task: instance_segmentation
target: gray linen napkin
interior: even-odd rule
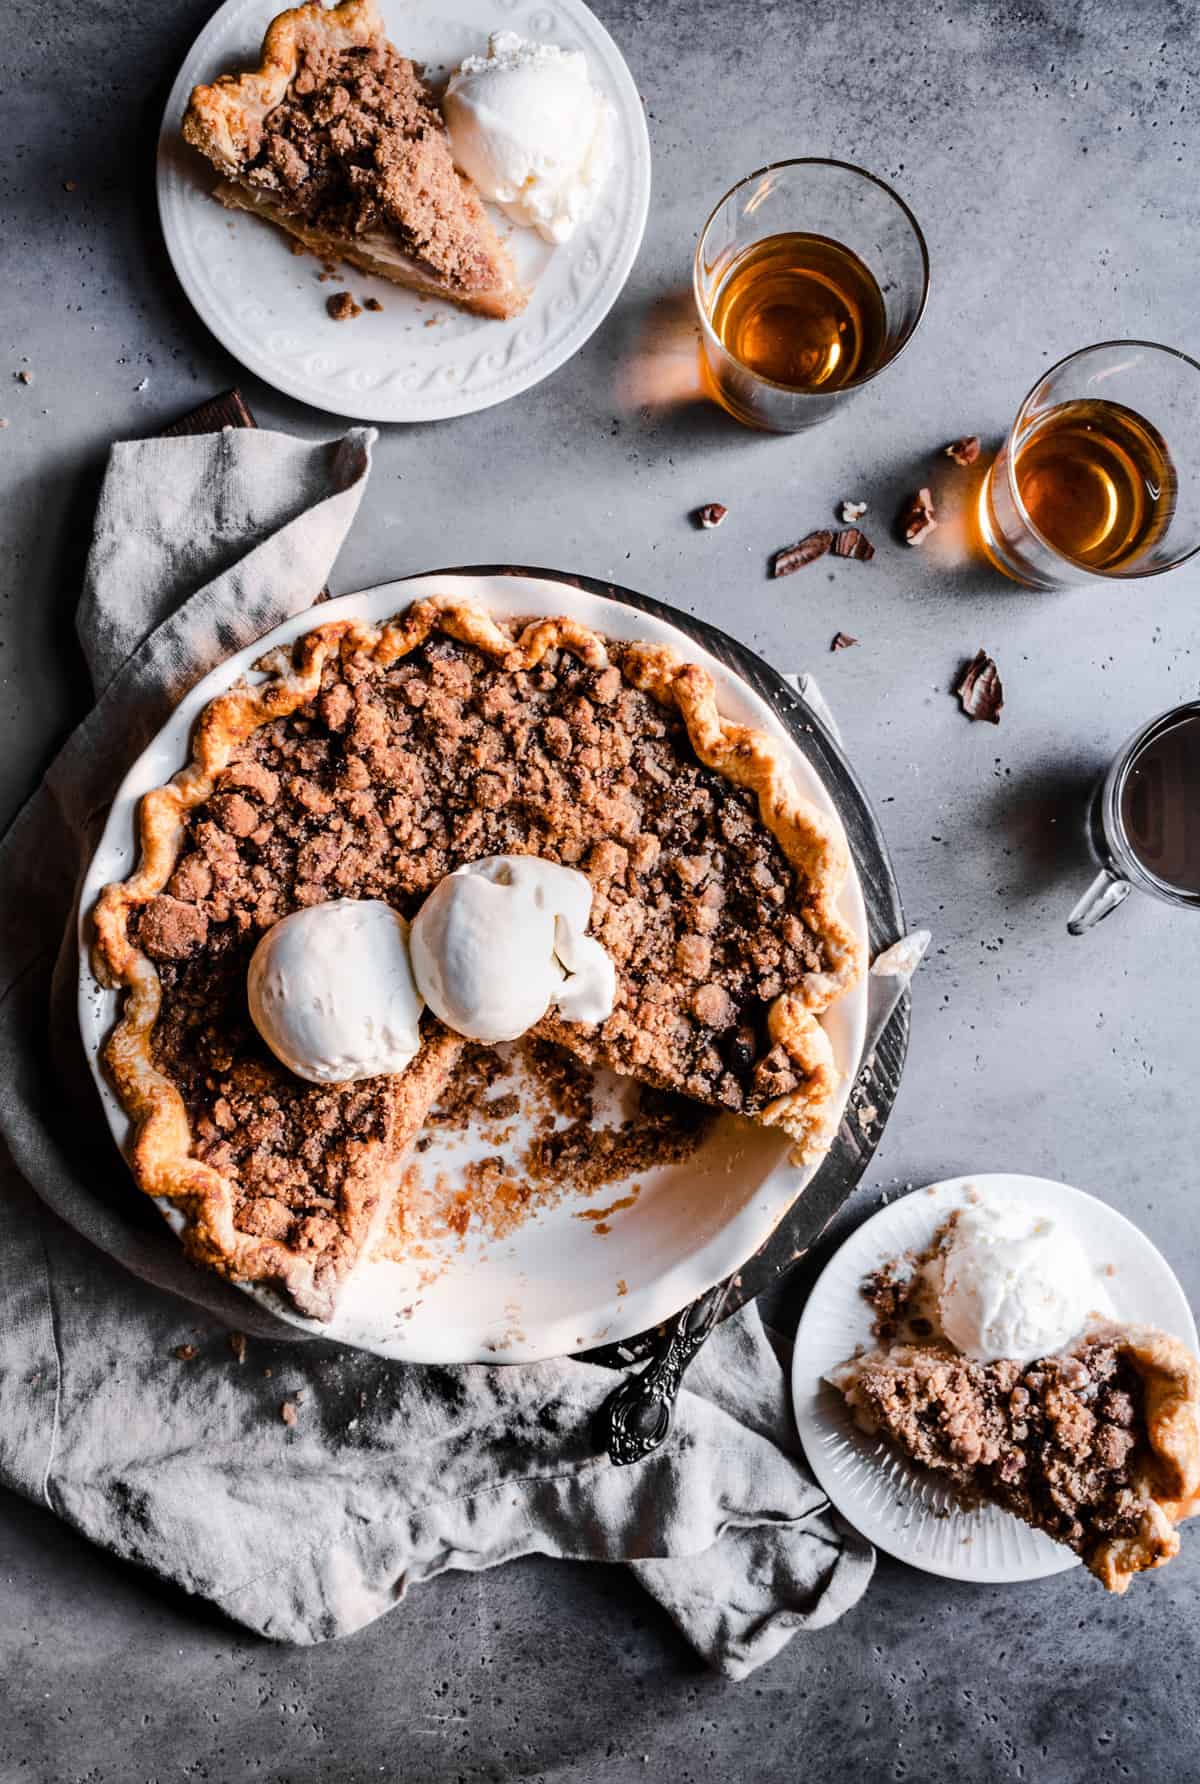
[[[211,1601],[245,1626],[277,1639],[308,1643],[346,1634],[385,1612],[409,1586],[451,1568],[480,1570],[529,1552],[630,1564],[708,1662],[737,1679],[776,1653],[795,1631],[828,1624],[862,1596],[874,1565],[871,1547],[839,1522],[799,1459],[783,1369],[753,1307],[720,1327],[690,1373],[671,1442],[643,1466],[616,1470],[593,1446],[591,1419],[616,1382],[610,1371],[566,1358],[524,1367],[404,1368],[328,1342],[305,1339],[218,1279],[193,1268],[151,1206],[138,1195],[110,1141],[87,1073],[74,1015],[73,894],[119,777],[186,688],[213,663],[310,603],[324,584],[364,492],[374,433],[359,429],[318,447],[261,431],[117,444],[110,459],[78,621],[98,700],[0,846],[0,1123],[10,1154],[0,1165],[0,1483],[41,1501],[100,1545]],[[229,1340],[230,1328],[252,1336],[242,1363]]]

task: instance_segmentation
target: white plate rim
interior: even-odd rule
[[[1113,1243],[1098,1243],[1097,1234],[1105,1233],[1156,1278],[1154,1322],[1196,1351],[1200,1347],[1194,1315],[1172,1267],[1146,1234],[1110,1203],[1068,1184],[1023,1172],[970,1173],[915,1189],[881,1207],[849,1236],[828,1261],[809,1294],[796,1332],[790,1385],[796,1422],[806,1460],[835,1509],[878,1548],[922,1572],[965,1583],[1001,1585],[1026,1583],[1070,1571],[1082,1565],[1077,1555],[994,1506],[987,1508],[986,1517],[1018,1532],[1027,1559],[1009,1566],[980,1564],[971,1558],[971,1543],[960,1542],[956,1565],[922,1553],[913,1541],[898,1540],[894,1527],[868,1509],[830,1462],[825,1445],[830,1436],[857,1435],[838,1393],[823,1382],[824,1371],[842,1357],[825,1357],[812,1337],[830,1302],[844,1309],[868,1270],[908,1248],[912,1241],[888,1241],[902,1211],[928,1208],[928,1237],[953,1208],[962,1205],[969,1191],[1031,1203],[1049,1213],[1062,1213],[1091,1255],[1113,1251]],[[921,1482],[921,1473],[889,1452],[891,1478]],[[1128,1316],[1120,1305],[1119,1273],[1108,1286],[1119,1316]],[[900,1500],[883,1488],[882,1501],[892,1509]],[[860,1298],[863,1341],[870,1326]],[[863,1435],[859,1453],[865,1456],[872,1440]],[[877,1485],[885,1470],[875,1472]]]
[[[551,375],[584,346],[605,319],[624,288],[640,248],[648,216],[651,184],[651,151],[645,112],[635,81],[616,42],[583,0],[553,0],[530,11],[526,32],[553,37],[561,15],[569,31],[581,39],[615,106],[623,150],[598,201],[597,218],[619,182],[621,215],[614,220],[612,247],[591,279],[596,237],[587,238],[588,222],[553,256],[552,267],[562,255],[575,287],[586,273],[592,285],[571,326],[520,369],[497,368],[496,378],[471,390],[448,388],[439,380],[431,398],[395,386],[388,395],[348,387],[341,391],[315,375],[294,374],[234,318],[225,292],[206,284],[189,217],[191,198],[202,175],[181,147],[179,124],[192,86],[214,74],[213,62],[229,33],[254,15],[255,48],[270,19],[285,6],[286,0],[225,0],[192,42],[171,90],[161,124],[156,157],[156,196],[165,245],[186,296],[205,326],[240,363],[270,386],[321,411],[363,421],[401,423],[444,420],[476,413],[519,395]],[[509,322],[480,321],[480,354],[507,359],[519,344],[518,335],[540,319],[544,333],[551,329],[536,288],[525,313]],[[519,0],[498,0],[490,28],[511,27],[525,19],[513,11]],[[389,31],[402,35],[392,22],[405,0],[379,0]],[[221,212],[222,220],[261,229],[269,226],[240,212]],[[391,285],[389,295],[399,305],[411,296]],[[324,356],[331,356],[339,337],[331,332]],[[541,301],[549,307],[552,294],[544,288]],[[354,274],[355,280],[376,286],[366,275]],[[362,375],[350,367],[346,379]]]
[[[135,853],[134,810],[140,795],[182,765],[192,724],[204,704],[249,669],[260,656],[320,625],[345,618],[380,620],[453,582],[456,590],[505,615],[569,612],[611,635],[662,640],[706,667],[715,676],[723,707],[740,704],[785,744],[801,784],[837,817],[829,795],[780,718],[760,695],[690,635],[640,608],[564,583],[537,577],[449,571],[388,582],[305,609],[223,661],[190,689],[123,778],[82,886],[79,907],[78,1012],[85,1051],[115,1143],[123,1153],[130,1125],[100,1065],[99,1045],[115,1017],[116,993],[101,993],[91,972],[89,914],[102,884],[131,870]],[[624,1340],[656,1325],[738,1268],[763,1244],[820,1167],[798,1170],[786,1163],[786,1145],[781,1141],[779,1162],[732,1220],[708,1241],[644,1283],[542,1326],[526,1316],[522,1331],[454,1327],[454,1343],[430,1342],[410,1324],[386,1344],[367,1341],[335,1319],[326,1325],[306,1319],[270,1286],[240,1285],[244,1292],[290,1324],[321,1337],[337,1339],[400,1361],[442,1363],[534,1361]],[[845,1105],[861,1058],[867,1001],[865,976],[836,1006],[845,1036],[837,1061],[843,1073],[841,1108]],[[842,909],[867,947],[866,912],[857,871],[852,855]],[[160,1202],[159,1209],[177,1232],[182,1223],[177,1210]]]

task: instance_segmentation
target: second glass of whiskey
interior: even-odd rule
[[[695,255],[692,283],[701,326],[705,380],[709,394],[741,423],[770,431],[795,433],[826,418],[898,356],[914,333],[924,309],[929,283],[928,255],[919,226],[903,201],[876,177],[847,163],[804,158],[773,164],[745,177],[722,198],[705,224]]]
[[[1027,587],[1048,590],[1154,575],[1173,567],[1200,549],[1200,366],[1178,351],[1147,341],[1106,342],[1074,353],[1051,368],[1027,396],[980,489],[978,518],[985,550],[999,569]]]

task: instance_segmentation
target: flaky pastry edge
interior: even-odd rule
[[[511,672],[532,669],[552,649],[567,649],[589,668],[607,668],[610,658],[602,635],[567,616],[531,620],[514,638],[481,609],[448,596],[422,599],[378,628],[356,621],[329,622],[265,656],[256,666],[268,679],[236,686],[208,702],[195,723],[189,761],[169,782],[142,795],[138,812],[139,863],[129,878],[104,886],[93,910],[93,970],[101,985],[126,992],[122,1012],[102,1052],[105,1067],[134,1130],[128,1157],[136,1180],[146,1193],[177,1205],[186,1217],[185,1244],[196,1259],[238,1280],[278,1279],[301,1305],[313,1306],[312,1259],[278,1241],[241,1233],[234,1225],[234,1185],[214,1168],[190,1156],[193,1136],[181,1093],[153,1063],[152,1038],[162,1001],[158,969],[128,934],[131,912],[163,892],[183,852],[186,814],[211,796],[234,752],[254,731],[316,698],[329,657],[366,654],[385,669],[416,649],[436,630],[474,648]],[[832,971],[808,975],[802,987],[777,996],[766,1016],[770,1040],[783,1046],[806,1080],[803,1088],[773,1100],[754,1120],[783,1130],[793,1141],[793,1162],[810,1163],[828,1149],[840,1075],[818,1016],[858,980],[863,968],[863,947],[836,907],[850,861],[840,827],[796,787],[779,743],[765,732],[722,718],[710,673],[665,646],[636,644],[622,648],[621,674],[658,703],[678,711],[698,759],[724,778],[755,793],[761,819],[810,890],[797,915],[822,939]],[[426,1112],[442,1086],[461,1042],[443,1032],[404,1075],[428,1072]]]

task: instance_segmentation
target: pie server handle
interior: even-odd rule
[[[611,1461],[620,1467],[641,1461],[658,1449],[670,1433],[675,1403],[684,1374],[719,1319],[734,1279],[721,1281],[678,1314],[643,1372],[626,1378],[600,1409],[601,1437]],[[868,1009],[859,1075],[869,1067],[875,1049],[931,940],[928,931],[915,931],[878,957],[868,977]]]
[[[602,1434],[611,1461],[618,1466],[639,1462],[659,1448],[671,1429],[674,1407],[684,1373],[718,1321],[733,1282],[728,1277],[681,1311],[647,1366],[641,1373],[627,1377],[601,1408]]]

